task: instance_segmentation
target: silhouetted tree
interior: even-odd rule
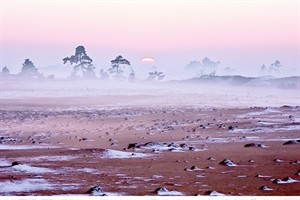
[[[1,72],[1,75],[4,76],[8,76],[10,74],[9,70],[6,66],[4,67],[3,68]]]
[[[280,73],[279,69],[280,69],[282,65],[281,66],[281,62],[278,60],[275,61],[275,62],[270,65],[269,70],[271,74],[274,73]]]
[[[33,63],[33,62],[28,59],[25,59],[25,62],[24,62],[20,73],[18,74],[23,78],[42,78],[42,76],[38,71],[38,70]]]
[[[94,67],[95,68],[92,63],[93,61],[87,54],[84,46],[77,46],[75,50],[75,55],[70,56],[63,59],[63,63],[65,64],[69,61],[71,65],[76,64],[73,68],[73,73],[72,71],[71,77],[76,77],[79,71],[80,72],[81,70],[82,74],[82,77],[85,78],[95,78],[96,76],[94,71]]]
[[[109,74],[102,69],[100,71],[100,77],[102,80],[106,80],[109,79]]]
[[[148,76],[147,80],[152,81],[156,80],[160,80],[164,79],[165,75],[163,72],[153,71],[155,72],[149,72],[149,76]]]
[[[216,75],[216,71],[217,67],[220,62],[215,62],[211,60],[207,57],[205,57],[202,61],[202,68],[200,68],[200,76],[214,76]]]
[[[125,79],[124,73],[124,69],[126,65],[129,66],[130,66],[130,62],[122,57],[120,54],[119,56],[118,56],[113,60],[111,60],[111,68],[108,69],[108,71],[112,74],[115,79],[120,80]]]
[[[210,76],[215,76],[216,74],[216,70],[220,62],[218,61],[216,62],[211,60],[207,57],[206,57],[201,61],[191,61],[185,68],[190,71],[192,71],[197,74],[201,77]]]
[[[129,74],[128,80],[131,82],[135,81],[135,73],[132,68],[131,71]]]
[[[266,67],[264,63],[261,67],[261,71],[265,71],[266,69]]]
[[[269,75],[280,74],[280,70],[282,66],[280,61],[278,60],[275,61],[275,62],[271,64],[268,68],[263,64],[260,69],[260,73],[262,73],[264,75]]]

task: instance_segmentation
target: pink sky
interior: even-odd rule
[[[233,67],[248,67],[253,66],[258,67],[263,63],[267,64],[278,59],[290,67],[297,67],[299,46],[299,32],[298,28],[299,18],[298,8],[300,3],[296,0],[292,1],[248,1],[244,0],[234,1],[200,1],[169,0],[161,1],[130,1],[70,0],[57,1],[35,0],[27,1],[1,0],[1,40],[2,54],[1,65],[15,66],[19,67],[25,58],[30,58],[38,65],[55,65],[60,64],[61,58],[72,54],[77,45],[84,45],[95,61],[102,65],[106,64],[116,54],[126,55],[138,63],[139,57],[150,56],[161,62],[161,67],[169,67],[174,64],[181,65],[175,67],[183,67],[191,60],[198,60],[207,56]]]

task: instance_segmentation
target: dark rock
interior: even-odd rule
[[[21,164],[17,161],[13,161],[15,162],[12,162],[11,166],[15,166]]]
[[[233,126],[229,126],[228,129],[229,130],[233,130]]]
[[[164,187],[160,187],[155,190],[156,193],[163,192],[169,192],[169,190]]]
[[[220,165],[231,166],[236,166],[236,164],[234,164],[231,160],[227,159],[225,159],[219,163]]]
[[[270,190],[274,190],[266,186],[262,186],[261,185],[260,190],[266,191]]]
[[[247,143],[249,144],[245,144],[244,147],[263,147],[263,145],[258,143],[259,144],[255,143]]]
[[[280,179],[275,179],[274,178],[273,183],[279,183],[283,181]]]
[[[104,192],[102,188],[98,186],[94,186],[90,188],[88,192],[89,193],[93,196],[107,196]]]
[[[208,191],[204,194],[211,196],[223,196],[225,195],[214,190],[210,190],[212,191]]]
[[[294,180],[290,177],[286,177],[282,179],[284,180],[282,181],[290,181]]]
[[[130,143],[127,148],[128,149],[134,148],[138,148],[141,146],[137,143]]]
[[[285,161],[278,159],[274,159],[274,162],[281,163]]]
[[[295,161],[290,162],[290,164],[300,164],[300,161],[299,160],[295,160]]]
[[[286,142],[282,145],[298,144],[300,143],[300,140],[290,140]]]

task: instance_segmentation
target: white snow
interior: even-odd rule
[[[27,192],[41,190],[49,190],[54,189],[54,187],[55,185],[50,183],[44,179],[22,179],[24,180],[8,181],[1,181],[0,184],[0,193],[4,193],[21,192]]]
[[[35,167],[25,164],[18,164],[20,165],[16,165],[12,167],[15,170],[27,173],[34,173],[38,174],[43,173],[53,173],[56,171],[54,170],[46,168],[36,167]]]
[[[0,150],[19,150],[34,149],[39,149],[52,148],[56,148],[52,146],[41,146],[43,145],[38,146],[24,145],[6,145],[0,144]]]
[[[257,175],[258,178],[268,178],[272,176],[266,175]]]
[[[79,157],[76,156],[39,156],[35,157],[29,158],[24,158],[24,159],[32,161],[42,161],[40,160],[47,161],[65,161],[75,159]]]
[[[0,167],[11,166],[11,162],[9,162],[6,160],[0,159]]]
[[[213,196],[227,196],[225,194],[217,192],[218,191],[213,191],[208,195]]]
[[[147,157],[150,155],[143,153],[138,153],[126,152],[114,150],[112,150],[109,149],[105,151],[103,155],[103,158],[116,158],[120,159],[135,158],[142,158]]]
[[[183,196],[184,194],[184,193],[176,191],[159,191],[156,193],[160,196]]]
[[[300,182],[300,181],[292,179],[290,179],[286,181],[279,179],[278,178],[277,184],[284,184],[291,183]]]

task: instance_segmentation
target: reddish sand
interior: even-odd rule
[[[93,186],[101,186],[105,192],[114,192],[126,195],[156,195],[155,190],[160,187],[165,187],[169,190],[181,192],[186,195],[204,195],[213,190],[224,194],[235,195],[300,195],[300,182],[280,184],[271,181],[276,178],[283,179],[287,176],[300,181],[300,177],[297,173],[300,169],[300,157],[299,150],[300,144],[282,145],[287,141],[293,139],[300,140],[300,107],[286,107],[264,108],[260,107],[250,108],[204,108],[193,106],[180,105],[176,106],[169,105],[153,106],[117,106],[97,107],[92,105],[101,104],[97,100],[89,101],[90,108],[86,109],[79,107],[86,104],[83,99],[78,98],[72,101],[66,97],[64,103],[56,99],[2,100],[1,105],[1,119],[0,161],[12,162],[17,161],[22,164],[54,170],[47,173],[27,173],[19,171],[8,165],[0,165],[0,180],[13,182],[18,180],[39,178],[56,185],[54,189],[44,189],[16,192],[10,192],[0,191],[0,195],[50,195],[73,194],[89,194],[88,190]],[[173,142],[177,144],[184,144],[197,150],[182,149],[178,152],[163,150],[156,152],[146,148],[126,149],[130,143],[143,143],[152,142]],[[107,149],[138,153],[145,153],[148,157],[116,158],[105,157]],[[13,148],[17,146],[29,145],[35,149],[7,150],[3,144]],[[233,167],[224,166],[219,164],[223,159],[229,159],[237,165]],[[262,144],[267,147],[243,147],[248,143]],[[196,166],[202,170],[189,171],[184,169]],[[274,189],[270,191],[260,190],[261,185]],[[283,162],[274,162],[278,158]],[[131,97],[124,97],[125,102]],[[257,175],[267,176],[269,177],[257,177]],[[64,156],[57,160],[48,158],[58,158]],[[209,160],[210,156],[216,160]]]

